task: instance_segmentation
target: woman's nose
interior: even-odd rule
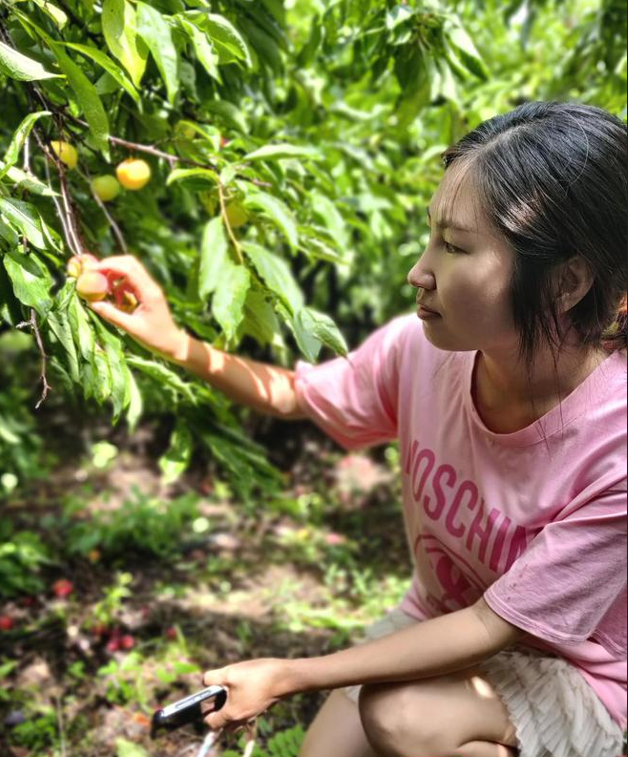
[[[433,274],[425,268],[424,260],[419,260],[410,271],[407,278],[408,283],[414,288],[435,289],[435,279]]]

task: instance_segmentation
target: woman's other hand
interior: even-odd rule
[[[222,686],[228,690],[228,698],[224,707],[218,712],[209,714],[205,719],[205,723],[214,731],[224,730],[233,731],[245,726],[283,698],[291,693],[287,685],[287,661],[276,659],[262,659],[233,665],[219,670],[207,672],[202,679],[205,686]]]

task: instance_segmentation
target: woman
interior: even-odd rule
[[[142,304],[132,316],[100,302],[93,309],[148,347],[199,374],[237,401],[286,419],[310,418],[348,450],[400,439],[406,528],[416,567],[413,587],[400,607],[368,631],[366,643],[327,657],[299,660],[257,660],[206,673],[204,683],[228,686],[231,695],[225,709],[206,718],[211,728],[234,728],[251,720],[278,700],[299,692],[334,689],[307,736],[301,757],[514,757],[618,757],[626,720],[626,313],[627,126],[603,110],[575,103],[537,102],[485,122],[444,153],[446,173],[429,207],[432,238],[407,279],[417,290],[418,313],[392,320],[350,355],[315,367],[301,361],[293,372],[226,355],[178,330],[160,290],[134,258],[110,258],[99,269],[125,275]]]

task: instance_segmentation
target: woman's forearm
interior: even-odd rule
[[[173,350],[170,359],[199,376],[236,402],[252,408],[262,413],[288,420],[298,420],[306,417],[298,406],[294,380],[296,375],[292,371],[231,355],[215,348],[182,332],[180,341]]]
[[[521,630],[499,619],[492,625],[483,618],[477,607],[473,606],[457,612],[420,623],[381,639],[324,657],[286,661],[286,696],[303,692],[326,690],[361,684],[402,682],[434,677],[468,668],[490,657],[513,643],[524,634]]]

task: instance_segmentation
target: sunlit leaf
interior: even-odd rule
[[[122,64],[129,74],[135,86],[139,87],[147,66],[148,48],[142,38],[138,36],[136,12],[133,6],[129,0],[104,0],[102,14],[103,33],[110,51]]]
[[[0,72],[14,79],[21,81],[33,81],[57,78],[61,78],[62,75],[49,72],[38,62],[22,54],[13,48],[0,41]]]
[[[179,64],[179,57],[173,41],[171,26],[160,12],[146,3],[137,2],[137,31],[148,47],[158,67],[167,89],[169,103],[174,105],[180,85]]]

